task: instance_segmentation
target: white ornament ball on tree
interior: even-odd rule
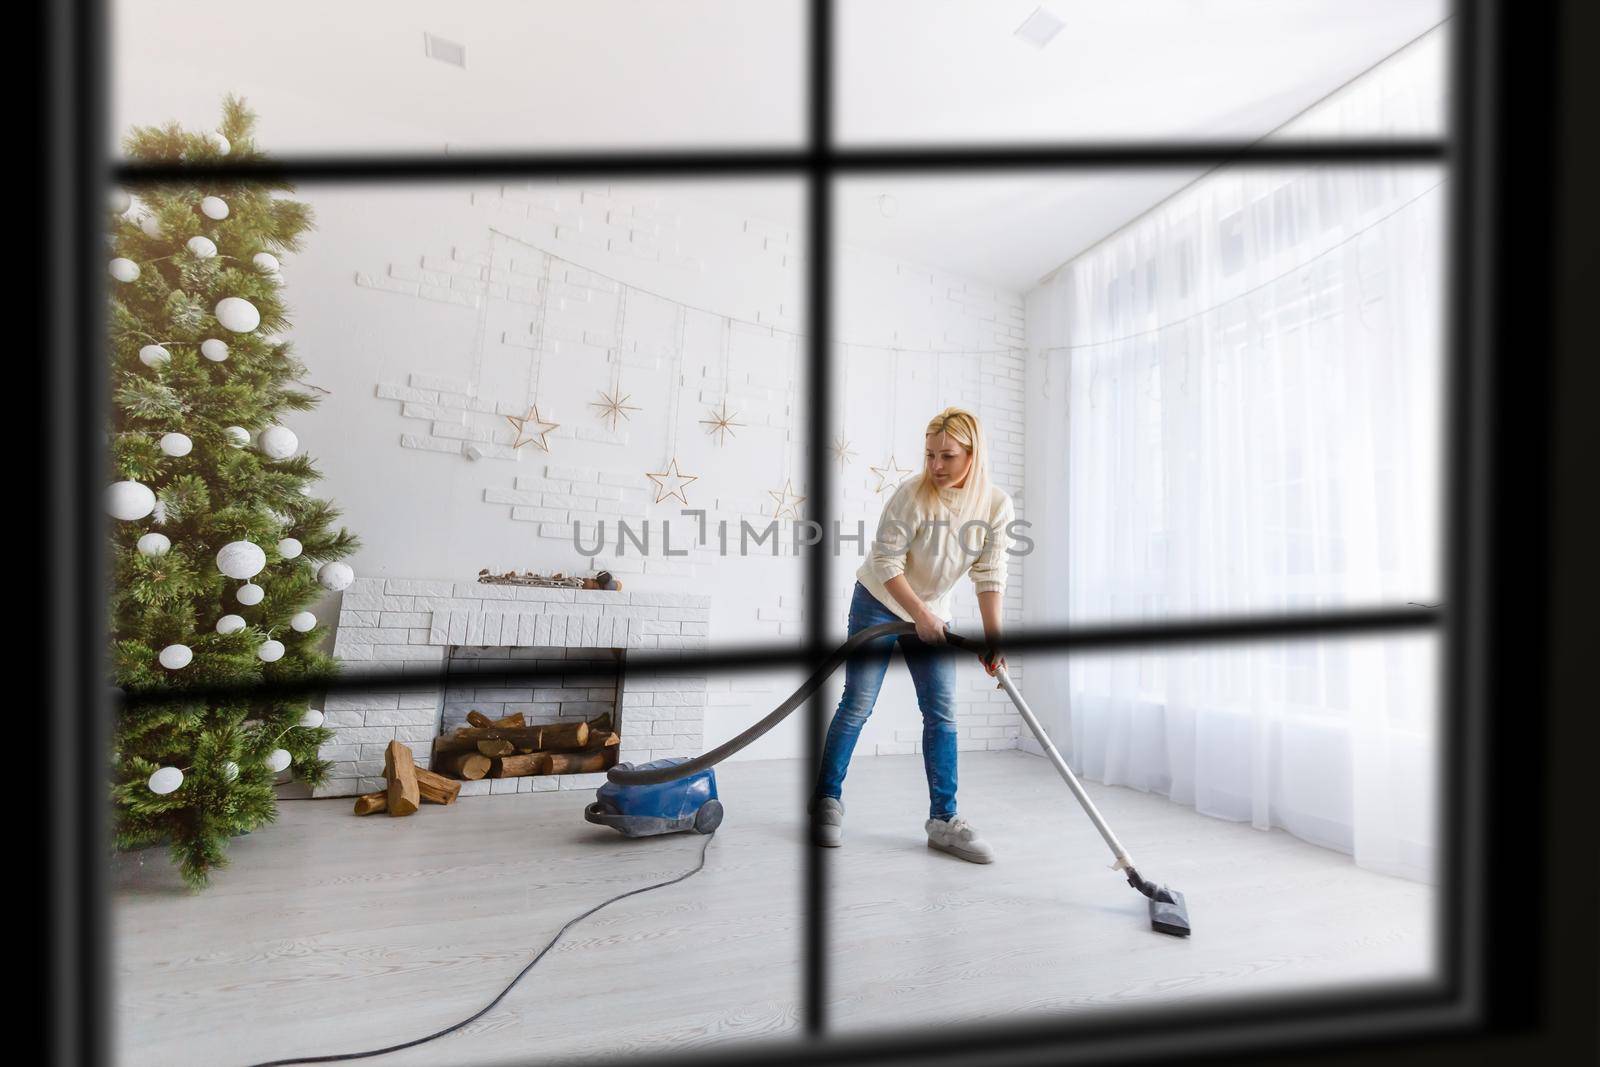
[[[304,728],[314,729],[322,725],[325,717],[322,711],[308,708],[301,717],[299,721],[299,725]]]
[[[155,508],[156,500],[154,492],[146,486],[136,481],[126,480],[112,484],[107,491],[107,511],[112,517],[125,521],[134,521],[150,515]]]
[[[353,569],[348,565],[340,561],[333,561],[325,564],[319,569],[317,577],[319,584],[331,591],[341,591],[349,587],[354,579]]]
[[[145,534],[138,539],[136,546],[138,551],[143,555],[150,557],[158,557],[166,555],[170,551],[171,545],[170,539],[163,534],[156,532],[151,532]]]
[[[231,144],[226,137],[217,132],[207,134],[206,139],[212,148],[220,155],[228,155],[231,151]]]
[[[218,619],[215,627],[217,634],[229,635],[243,631],[246,626],[246,622],[241,616],[234,614],[226,614]]]
[[[239,767],[237,763],[233,761],[227,761],[223,767],[223,778],[228,781],[233,781],[237,779],[239,774]]]
[[[283,460],[293,456],[299,447],[298,437],[286,427],[279,425],[273,425],[262,430],[258,438],[258,448],[268,457],[275,460]]]
[[[127,190],[121,187],[113,187],[108,194],[108,207],[113,214],[120,215],[125,214],[133,202]]]
[[[303,547],[298,539],[291,537],[285,537],[277,542],[277,550],[281,558],[286,560],[298,558],[302,553]]]
[[[219,323],[227,329],[237,333],[246,333],[254,330],[260,325],[260,314],[257,308],[246,299],[230,296],[222,299],[215,305],[214,313]]]
[[[277,258],[269,252],[259,252],[252,257],[252,263],[256,268],[264,273],[275,274],[280,270],[280,264]]]
[[[303,611],[294,615],[290,621],[291,628],[297,632],[306,633],[314,629],[317,623],[315,615],[309,611]]]
[[[210,259],[217,255],[217,246],[212,240],[202,235],[197,235],[188,239],[185,246],[191,254],[200,259]]]
[[[161,437],[158,442],[159,449],[166,455],[172,457],[182,457],[187,455],[192,451],[193,441],[185,434],[174,432],[169,432]]]
[[[235,597],[240,604],[247,606],[253,606],[260,603],[264,597],[264,591],[262,587],[253,583],[246,583],[236,590]]]
[[[218,569],[226,576],[237,579],[249,579],[260,573],[266,565],[266,554],[261,547],[246,539],[225,544],[217,553],[216,562]]]
[[[274,639],[269,639],[260,645],[257,652],[258,658],[264,662],[275,662],[281,659],[285,653],[285,647],[281,642]]]
[[[221,220],[227,218],[229,214],[229,208],[226,202],[218,196],[206,196],[201,200],[200,207],[202,214],[213,220]]]
[[[279,748],[269,753],[266,759],[266,763],[270,770],[276,773],[286,770],[292,764],[292,755],[286,750]]]
[[[139,219],[138,224],[142,232],[148,237],[159,240],[163,235],[158,217],[151,215],[144,215]]]
[[[118,257],[111,260],[108,265],[109,272],[114,279],[121,282],[132,282],[138,279],[141,273],[139,265],[131,260],[124,257]]]
[[[152,368],[164,365],[170,362],[171,356],[170,352],[161,345],[151,344],[140,347],[139,358],[144,365]]]
[[[167,795],[177,790],[183,784],[184,776],[180,769],[168,766],[163,766],[153,773],[149,778],[147,783],[150,790],[159,795]]]
[[[209,338],[202,342],[200,348],[203,357],[214,362],[223,362],[230,356],[228,346],[221,340],[214,338]]]
[[[183,644],[175,643],[165,647],[159,652],[158,659],[161,665],[170,670],[179,670],[189,665],[193,657],[192,649]]]
[[[237,447],[245,447],[250,443],[251,437],[249,430],[239,426],[229,426],[224,431],[231,444]]]

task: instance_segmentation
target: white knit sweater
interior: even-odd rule
[[[886,588],[887,582],[902,573],[918,597],[940,618],[950,619],[949,595],[963,573],[970,575],[978,592],[1004,591],[1008,572],[1008,527],[1015,513],[1010,496],[997,486],[991,486],[988,506],[977,509],[975,520],[986,528],[970,527],[966,533],[966,551],[961,547],[958,514],[965,489],[940,488],[939,514],[925,514],[918,500],[918,477],[911,477],[896,489],[883,509],[875,537],[856,578],[893,613],[907,621],[914,621]]]

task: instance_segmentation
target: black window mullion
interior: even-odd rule
[[[810,4],[809,53],[807,212],[806,280],[807,356],[807,434],[810,517],[826,531],[832,522],[831,469],[825,449],[833,384],[828,342],[832,332],[832,188],[833,168],[832,118],[833,0],[815,0]],[[806,840],[804,865],[805,889],[803,1024],[806,1036],[817,1040],[827,1034],[827,875],[824,852]],[[829,569],[826,536],[820,544],[807,547],[805,601],[807,612],[806,640],[813,661],[826,656],[827,628],[825,623]],[[802,784],[804,804],[821,768],[823,731],[827,720],[822,689],[806,703],[807,773]]]

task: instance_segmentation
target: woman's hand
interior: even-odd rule
[[[1004,655],[994,646],[990,645],[981,659],[982,664],[987,673],[992,677],[996,676],[998,671],[1007,667]],[[997,681],[997,688],[1001,687]]]
[[[945,633],[945,622],[933,612],[925,610],[915,618],[916,633],[918,638],[928,644],[944,644],[946,640]]]

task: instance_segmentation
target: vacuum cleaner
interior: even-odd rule
[[[716,748],[694,758],[677,757],[636,766],[624,763],[610,768],[595,804],[586,809],[586,817],[628,833],[661,833],[694,828],[699,815],[690,813],[690,804],[716,804],[711,828],[721,821],[721,805],[715,798],[715,779],[703,780],[713,767],[769,731],[808,699],[842,663],[867,643],[881,637],[915,634],[914,623],[897,621],[862,629],[837,648],[793,694],[760,721]],[[1131,857],[1081,785],[1002,666],[995,672],[997,679],[1114,856],[1113,870],[1122,870],[1130,886],[1146,897],[1153,931],[1186,938],[1192,930],[1183,893],[1144,879],[1138,872]],[[946,643],[984,658],[988,650],[985,644],[947,630]],[[679,782],[682,795],[650,791]],[[631,814],[657,822],[626,823]]]
[[[712,834],[722,821],[723,809],[717,794],[714,769],[709,768],[654,785],[624,785],[609,781],[597,790],[597,800],[586,807],[584,815],[589,822],[610,827],[632,838],[687,831]],[[687,757],[673,757],[640,765],[620,764],[614,769],[651,771],[674,767],[685,762]]]

